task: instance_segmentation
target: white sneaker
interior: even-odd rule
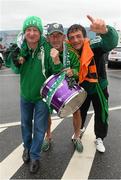
[[[99,152],[104,153],[105,151],[105,147],[101,138],[97,138],[95,142],[96,146],[96,148]]]

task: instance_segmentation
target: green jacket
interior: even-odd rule
[[[67,45],[69,44],[66,44],[67,50],[65,53],[65,57],[66,55],[65,59],[66,63],[65,61],[65,68],[66,68],[70,67],[73,71],[75,80],[76,79],[78,79],[78,75],[80,63],[79,64],[78,55]],[[59,53],[59,57],[61,62],[63,65],[64,67],[64,61],[63,63],[64,59],[63,61],[64,57],[64,51],[63,51]]]
[[[117,46],[118,42],[118,34],[116,30],[112,27],[111,26],[107,26],[108,30],[109,31],[105,34],[100,35],[100,38],[96,39],[90,41],[90,46],[94,54],[94,59],[96,64],[98,79],[100,85],[102,89],[105,89],[107,87],[108,83],[106,71],[105,62],[105,57],[104,55]],[[96,83],[91,83],[87,81],[84,81],[82,84],[82,85],[88,93],[88,94],[92,94],[97,92],[96,87]]]
[[[44,37],[41,37],[41,41],[39,42],[38,46],[34,52],[30,52],[32,51],[27,47],[26,42],[24,42],[19,53],[18,53],[16,58],[20,56],[26,57],[25,58],[25,62],[21,65],[18,67],[16,67],[14,62],[13,61],[13,53],[15,52],[10,53],[10,54],[7,61],[9,65],[15,73],[20,73],[20,92],[21,96],[25,98],[27,100],[33,102],[35,102],[41,99],[42,98],[40,95],[40,90],[42,87],[46,79],[51,75],[55,73],[57,73],[61,71],[63,67],[61,63],[55,66],[49,54],[50,50],[49,46]]]

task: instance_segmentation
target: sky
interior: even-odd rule
[[[50,23],[57,22],[63,24],[64,27],[68,27],[73,24],[78,23],[84,26],[90,26],[91,22],[87,19],[86,15],[90,14],[93,18],[98,19],[102,19],[108,24],[117,28],[121,30],[121,0],[0,0],[0,30],[18,30],[22,29],[22,27],[23,23],[27,16],[29,16],[33,15],[38,16],[42,19],[43,25],[47,25],[45,24]]]

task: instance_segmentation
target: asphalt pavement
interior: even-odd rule
[[[86,123],[86,130],[82,137],[82,141],[84,146],[84,150],[81,154],[74,151],[74,147],[71,138],[73,132],[72,119],[72,115],[63,119],[59,118],[56,113],[52,115],[52,121],[53,139],[51,149],[45,153],[41,153],[40,168],[37,174],[33,175],[29,173],[29,169],[28,165],[24,165],[21,157],[23,150],[21,135],[20,121],[19,102],[19,75],[14,74],[10,69],[3,67],[0,71],[0,153],[0,179],[61,179],[65,180],[88,179],[121,179],[121,113],[121,69],[108,69],[109,89],[109,129],[108,134],[104,141],[106,152],[102,154],[96,151],[95,146],[95,136],[93,131],[94,119],[93,110],[90,106]]]

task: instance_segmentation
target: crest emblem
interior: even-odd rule
[[[57,23],[52,26],[57,29],[59,28],[59,23],[58,25]]]

